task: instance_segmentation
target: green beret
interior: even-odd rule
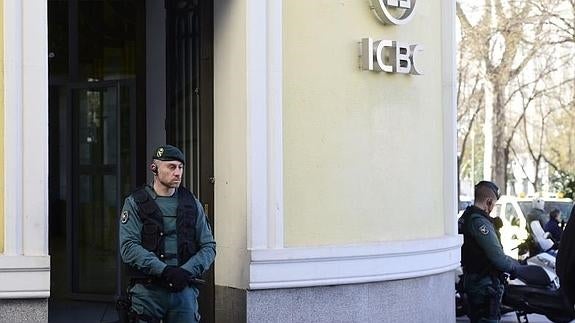
[[[156,149],[152,158],[157,160],[168,161],[172,161],[176,160],[185,163],[185,157],[181,150],[171,145],[162,145],[164,146],[160,146]]]

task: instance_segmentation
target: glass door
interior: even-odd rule
[[[128,81],[104,81],[85,84],[71,87],[69,93],[71,112],[71,172],[70,185],[71,207],[68,239],[71,253],[71,291],[74,298],[106,300],[117,293],[119,272],[118,267],[118,232],[117,221],[123,192],[128,192],[131,186],[129,162],[133,159],[129,134],[132,127],[131,117],[133,108],[133,86]]]

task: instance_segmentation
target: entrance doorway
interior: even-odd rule
[[[78,297],[97,299],[105,295],[113,295],[119,293],[118,274],[119,261],[117,257],[118,234],[117,213],[123,199],[123,191],[132,186],[130,169],[121,164],[123,160],[135,160],[134,151],[131,144],[132,138],[126,134],[136,132],[134,119],[135,111],[134,99],[135,91],[134,83],[130,81],[103,81],[69,86],[71,114],[71,182],[69,195],[71,199],[69,214],[73,215],[69,221],[70,232],[67,243],[71,247],[71,294]]]
[[[212,39],[213,18],[211,1],[178,0],[48,0],[49,58],[49,177],[51,281],[50,322],[72,322],[81,315],[83,322],[112,322],[116,317],[113,302],[121,287],[120,260],[118,250],[118,217],[124,198],[136,187],[145,183],[151,154],[146,140],[151,137],[166,138],[166,142],[182,148],[188,161],[183,184],[195,193],[203,203],[213,229],[213,132]],[[146,4],[157,1],[164,5],[166,21],[165,48],[166,83],[150,82],[145,76],[151,63],[146,56],[146,44],[150,31],[147,27]],[[203,322],[214,322],[214,284],[213,270],[205,277],[208,282],[202,289],[199,302]],[[151,109],[164,109],[165,123],[157,133],[148,133],[146,118]],[[146,93],[152,87],[165,87],[165,106],[146,107]]]
[[[50,320],[56,322],[68,322],[67,318],[82,315],[94,315],[94,319],[108,316],[115,317],[113,302],[115,295],[119,294],[119,261],[117,252],[118,236],[118,209],[126,191],[134,186],[136,175],[132,166],[137,150],[136,137],[125,134],[137,133],[135,94],[135,83],[131,80],[115,80],[111,81],[74,83],[50,86],[50,229],[51,279]],[[69,305],[81,312],[94,306],[91,302],[97,302],[103,313],[97,313],[91,308],[90,314],[69,312]],[[53,312],[54,307],[59,310],[59,314]]]

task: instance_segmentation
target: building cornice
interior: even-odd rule
[[[47,256],[0,256],[0,299],[35,298],[48,298],[50,295],[50,258]]]
[[[250,276],[249,289],[263,289],[303,287],[363,283],[412,278],[437,274],[453,270],[459,266],[461,240],[461,236],[445,236],[440,238],[404,241],[393,241],[362,245],[334,246],[328,246],[305,248],[293,248],[250,250]]]

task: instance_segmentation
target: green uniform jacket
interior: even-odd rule
[[[143,248],[141,244],[141,237],[142,223],[138,214],[138,207],[132,196],[128,196],[125,200],[122,212],[120,228],[120,251],[123,262],[136,268],[146,274],[160,276],[167,265],[177,265],[177,259],[169,259],[164,262],[157,257],[154,253]],[[196,203],[198,211],[195,228],[195,234],[199,251],[180,267],[191,273],[193,277],[199,277],[210,267],[214,260],[216,252],[216,244],[206,216],[200,202],[196,199]],[[172,236],[166,236],[165,249],[166,254],[177,254],[177,247],[175,229],[177,204],[178,200],[175,193],[172,197],[157,196],[151,187],[146,187],[147,191],[156,202],[163,214],[165,232],[173,231]]]
[[[494,227],[492,221],[484,215],[478,213],[474,213],[469,216],[469,223],[463,223],[466,227],[466,233],[470,235],[470,237],[476,241],[480,248],[482,248],[488,259],[487,259],[496,270],[503,272],[514,272],[517,261],[510,257],[504,254],[502,246],[498,238]]]

